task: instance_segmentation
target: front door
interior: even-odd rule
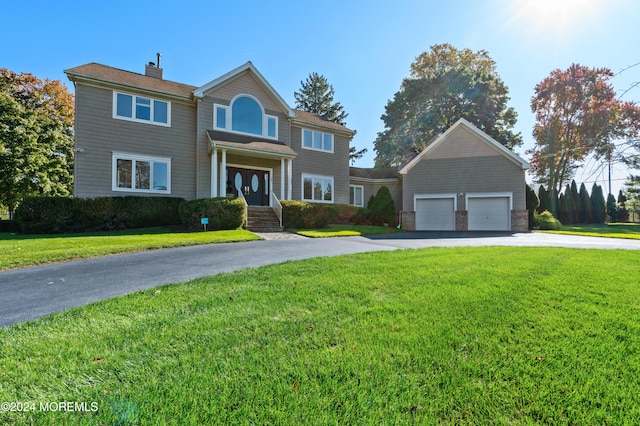
[[[239,191],[242,191],[248,205],[266,206],[269,205],[269,171],[246,169],[234,167],[227,167],[227,194],[239,195]]]

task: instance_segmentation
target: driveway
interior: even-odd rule
[[[278,239],[263,241],[207,245],[148,251],[46,265],[0,272],[0,327],[6,326],[115,296],[122,295],[164,284],[185,281],[199,277],[266,265],[321,256],[330,256],[375,251],[431,247],[482,246],[542,246],[580,248],[619,249],[640,250],[640,240],[627,240],[557,235],[538,233],[516,234],[494,233],[443,233],[410,232],[376,236],[315,239]]]

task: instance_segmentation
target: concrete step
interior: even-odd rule
[[[247,213],[247,224],[246,229],[256,232],[282,232],[283,228],[280,226],[280,222],[273,209],[268,206],[248,206]]]

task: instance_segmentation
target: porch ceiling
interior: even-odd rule
[[[208,130],[207,135],[210,143],[208,152],[211,155],[214,149],[225,149],[231,152],[238,153],[247,156],[254,157],[278,159],[285,158],[294,159],[298,154],[288,146],[277,142],[270,142],[259,140],[255,140],[250,137],[230,135],[219,132]]]

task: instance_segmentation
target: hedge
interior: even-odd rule
[[[178,209],[182,224],[190,228],[197,229],[202,228],[201,222],[201,218],[208,218],[207,230],[231,230],[236,229],[242,226],[245,220],[244,213],[244,203],[238,198],[233,199],[219,198],[200,199],[183,202]]]
[[[338,208],[332,204],[328,204],[288,200],[281,200],[283,211],[283,227],[289,229],[314,229],[325,228],[337,218],[338,214]]]
[[[83,232],[101,230],[134,229],[136,228],[180,225],[180,218],[178,214],[178,207],[184,200],[180,198],[164,197],[146,197],[129,196],[125,197],[102,197],[90,199],[59,197],[28,197],[21,202],[15,213],[15,219],[23,233],[46,233]]]
[[[541,212],[543,213],[534,212],[534,227],[543,230],[561,230],[562,226],[561,222],[553,216],[551,212],[547,211]]]

